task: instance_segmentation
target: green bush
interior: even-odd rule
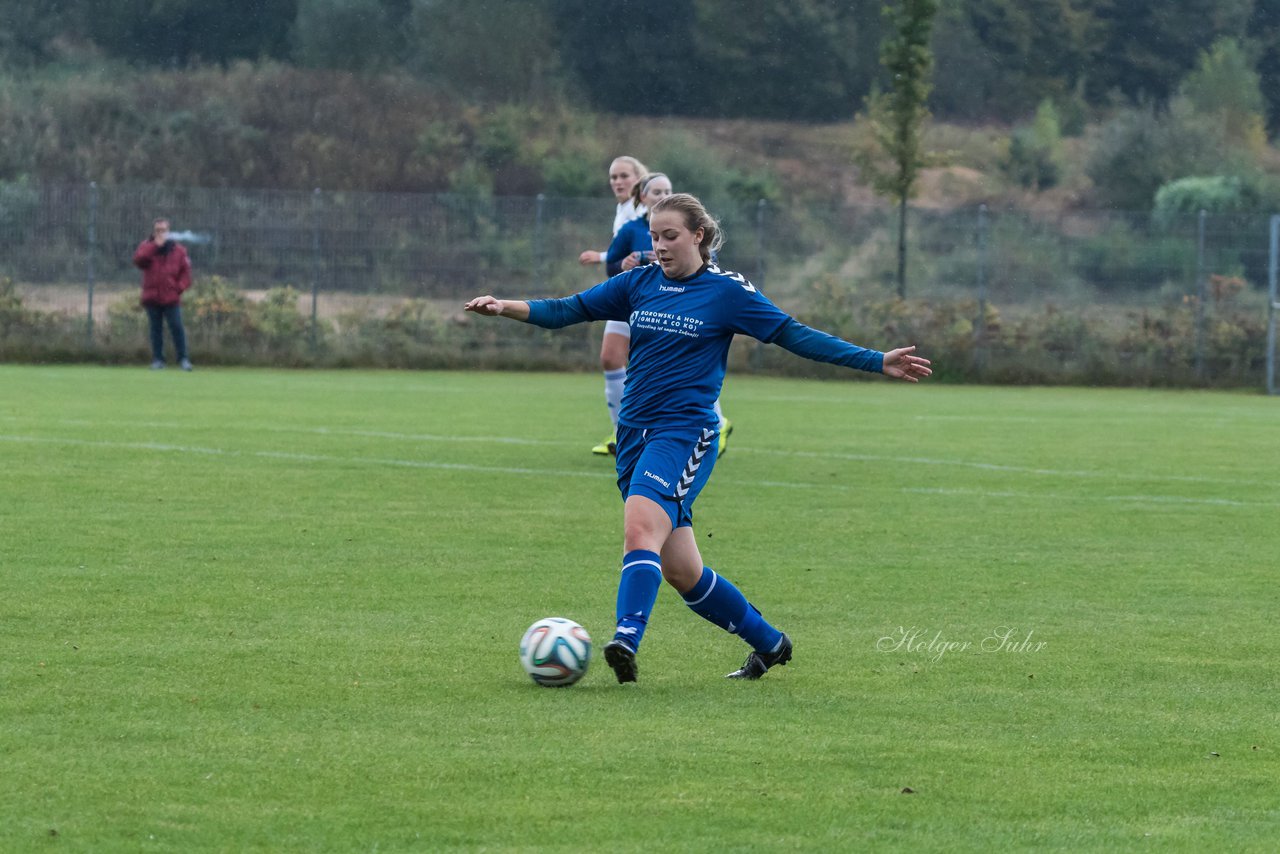
[[[1066,137],[1079,137],[1084,134],[1090,117],[1090,108],[1084,93],[1084,80],[1080,79],[1070,95],[1062,96],[1053,102],[1058,112],[1061,134]]]
[[[713,211],[723,218],[726,212],[742,209],[752,210],[761,198],[775,202],[781,195],[776,177],[764,170],[751,172],[729,164],[722,154],[708,147],[685,131],[666,131],[659,136],[645,161],[650,169],[666,173],[671,178],[675,192],[687,192],[696,195]]]
[[[576,153],[550,155],[543,163],[542,174],[548,195],[572,198],[598,196],[605,185],[602,177],[603,171],[596,161],[600,160],[600,156],[587,157]]]
[[[20,296],[17,292],[13,280],[7,277],[0,277],[0,338],[6,339],[20,331],[28,329],[32,324],[34,313],[26,309]]]
[[[1162,112],[1149,105],[1122,110],[1104,124],[1089,154],[1086,171],[1095,186],[1095,193],[1100,202],[1121,210],[1134,211],[1149,210],[1158,189],[1170,181],[1190,175],[1211,173],[1221,169],[1224,163],[1225,143],[1221,126],[1215,119],[1197,114],[1181,102]],[[1228,166],[1235,161],[1226,156]]]
[[[1182,217],[1198,214],[1202,210],[1210,214],[1235,213],[1255,209],[1258,202],[1256,195],[1238,176],[1197,177],[1193,176],[1170,182],[1161,187],[1156,194],[1152,220],[1160,227],[1168,227]]]
[[[519,160],[523,152],[530,110],[516,105],[501,105],[480,120],[476,133],[474,146],[480,161],[493,170]]]
[[[141,350],[147,339],[148,323],[144,309],[136,299],[123,299],[109,303],[106,324],[96,326],[96,343],[100,346],[126,351]]]
[[[1255,152],[1261,152],[1266,146],[1265,118],[1266,106],[1259,75],[1254,71],[1247,53],[1235,39],[1218,38],[1208,50],[1201,53],[1196,69],[1187,76],[1179,87],[1179,95],[1199,115],[1212,116],[1219,122],[1228,141]]]
[[[1002,166],[1007,176],[1023,187],[1035,190],[1043,190],[1055,186],[1060,180],[1062,169],[1062,137],[1057,111],[1052,102],[1046,99],[1038,106],[1034,121],[1029,125],[1015,129],[1010,138],[1008,154]]]
[[[239,187],[437,192],[447,189],[449,174],[466,154],[477,114],[469,113],[437,89],[403,75],[361,75],[325,70],[305,70],[272,64],[235,63],[228,67],[206,66],[184,72],[119,68],[55,80],[41,77],[0,80],[0,180],[24,174],[57,180],[76,175],[90,176],[102,184],[142,183],[175,187]],[[461,151],[420,151],[433,123],[442,123],[462,134]]]
[[[65,361],[83,358],[86,326],[83,316],[76,318],[51,312],[43,312],[26,307],[13,281],[7,277],[0,277],[0,359],[19,360],[37,358],[48,360]]]
[[[299,292],[291,286],[270,288],[260,302],[250,304],[251,338],[256,344],[257,351],[278,364],[300,365],[308,363],[312,346],[309,320],[299,310]],[[322,333],[322,329],[316,329],[317,340]]]
[[[474,160],[467,160],[455,171],[450,175],[450,189],[452,193],[468,201],[481,201],[491,199],[494,194],[494,178],[492,172],[481,162]]]
[[[198,285],[190,290],[185,301],[187,324],[196,330],[206,345],[218,345],[224,340],[242,340],[253,327],[248,301],[243,292],[222,277],[214,275],[201,279]]]
[[[1017,383],[1190,386],[1204,384],[1233,387],[1261,384],[1265,360],[1265,323],[1256,300],[1240,277],[1214,276],[1203,336],[1198,335],[1196,300],[1171,290],[1160,306],[1143,308],[987,305],[984,318],[973,298],[901,299],[871,296],[839,275],[819,274],[797,296],[802,322],[872,347],[914,343],[934,362],[937,380]],[[259,303],[248,300],[226,281],[210,276],[188,294],[185,313],[194,356],[201,364],[457,369],[582,370],[594,364],[599,332],[590,323],[552,332],[524,324],[489,322],[459,312],[454,301],[404,300],[383,311],[374,301],[312,330],[293,287],[272,288]],[[0,278],[0,358],[16,361],[98,361],[143,364],[147,353],[146,316],[134,299],[115,300],[89,346],[83,316],[27,310],[11,280]],[[744,340],[732,349],[733,370],[850,379],[849,370],[799,359],[779,348]],[[1202,343],[1205,372],[1198,375],[1196,347]]]

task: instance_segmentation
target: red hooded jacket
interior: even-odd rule
[[[167,306],[179,304],[182,293],[191,286],[191,267],[185,247],[173,241],[167,241],[168,252],[161,252],[163,248],[150,239],[146,239],[138,246],[132,262],[143,271],[141,301],[144,305]]]

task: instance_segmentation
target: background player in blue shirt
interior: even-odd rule
[[[616,233],[605,255],[606,274],[611,277],[654,260],[649,230],[648,207],[674,192],[668,175],[661,172],[652,172],[642,177],[632,190],[632,204],[639,213],[637,217],[623,224]]]
[[[650,233],[658,263],[632,269],[578,294],[558,300],[518,301],[484,296],[469,300],[464,309],[489,316],[504,316],[549,328],[602,319],[628,320],[631,330],[630,367],[618,423],[617,473],[624,504],[624,556],[617,601],[617,630],[603,652],[620,683],[637,680],[636,656],[663,578],[699,616],[744,639],[752,648],[743,666],[727,676],[754,680],[792,657],[792,641],[769,623],[730,581],[703,564],[692,528],[692,505],[714,468],[717,420],[711,405],[719,394],[732,336],[743,333],[814,360],[835,363],[912,382],[931,375],[930,361],[914,354],[914,346],[882,352],[863,348],[803,325],[775,306],[741,275],[719,269],[709,259],[722,240],[719,226],[695,197],[679,193],[662,199],[650,210]]]

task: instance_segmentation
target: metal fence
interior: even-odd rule
[[[608,200],[408,194],[0,183],[0,269],[35,307],[86,316],[88,345],[108,303],[136,295],[138,277],[130,258],[156,216],[167,216],[186,244],[199,282],[216,276],[249,293],[289,285],[304,294],[301,310],[313,319],[352,297],[376,298],[384,304],[410,298],[454,304],[481,291],[540,296],[570,293],[603,277],[600,267],[582,268],[575,260],[582,249],[607,247],[613,205]],[[1144,309],[1180,301],[1194,308],[1193,360],[1203,375],[1207,333],[1219,290],[1234,282],[1241,305],[1267,317],[1266,382],[1275,393],[1277,217],[1189,215],[1158,221],[1149,214],[1106,211],[996,211],[981,207],[946,210],[911,209],[907,296],[974,303],[975,339],[981,344],[991,304],[1009,311],[1108,306]],[[850,299],[890,297],[895,291],[897,214],[888,206],[823,205],[707,200],[729,236],[720,264],[747,275],[783,306],[798,311],[821,283],[847,288]]]
[[[1280,393],[1277,383],[1277,326],[1280,321],[1280,258],[1280,215],[1271,217],[1269,238],[1268,301],[1267,341],[1266,346],[1266,381],[1268,394]]]

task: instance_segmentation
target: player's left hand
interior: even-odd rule
[[[917,383],[920,379],[929,377],[932,373],[930,360],[914,355],[917,346],[912,345],[908,347],[895,349],[884,353],[883,372],[885,376]]]

